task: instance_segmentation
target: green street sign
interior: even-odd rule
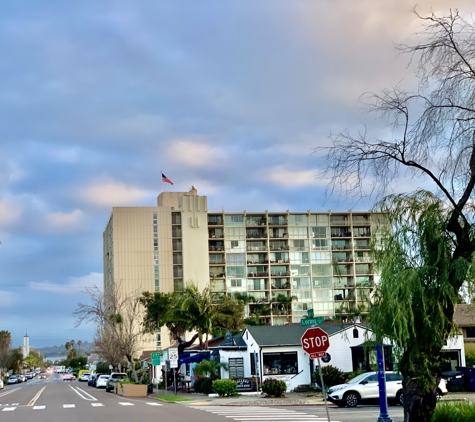
[[[324,317],[318,316],[320,317],[310,318],[302,318],[300,321],[300,325],[303,327],[305,327],[317,325],[321,325],[324,321]]]
[[[151,354],[152,364],[153,366],[157,366],[160,365],[161,359],[160,353],[158,352],[156,352]]]

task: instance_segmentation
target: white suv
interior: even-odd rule
[[[378,372],[367,372],[359,375],[346,383],[330,387],[327,393],[327,399],[333,403],[340,407],[356,407],[362,400],[373,399],[379,399]],[[403,397],[402,374],[388,371],[386,373],[386,386],[387,398],[394,401],[398,404],[403,404]],[[437,391],[437,395],[440,396],[447,394],[445,379],[441,379]]]

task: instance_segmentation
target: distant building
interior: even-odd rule
[[[24,358],[28,356],[30,352],[29,337],[27,333],[27,331],[23,339],[22,353]]]
[[[463,336],[465,342],[475,342],[475,305],[471,304],[457,304],[455,310],[453,318],[455,324],[459,327],[460,331]]]
[[[194,185],[189,192],[164,192],[157,197],[157,207],[114,207],[103,235],[104,292],[119,291],[123,294],[146,291],[170,292],[183,289],[186,283],[192,281],[202,290],[209,285],[217,297],[227,295],[246,295],[251,299],[245,310],[246,317],[252,316],[271,325],[282,325],[292,322],[298,322],[312,310],[316,316],[331,318],[338,314],[342,319],[352,319],[355,314],[364,315],[368,310],[373,286],[378,280],[370,253],[371,234],[384,222],[383,214],[367,212],[255,212],[208,211],[206,196],[199,196]],[[158,350],[167,348],[170,344],[168,333],[164,328],[156,337],[144,337],[143,350]]]

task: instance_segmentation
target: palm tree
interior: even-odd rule
[[[69,353],[69,352],[72,346],[70,342],[66,342],[64,348],[65,346],[65,350],[66,348],[68,355]]]
[[[195,366],[193,373],[199,376],[206,376],[214,380],[218,379],[219,375],[220,369],[228,370],[228,366],[223,362],[219,362],[215,360],[204,360]]]
[[[80,351],[82,343],[82,342],[80,339],[77,343],[79,351],[78,349],[79,353],[79,356],[81,354]]]

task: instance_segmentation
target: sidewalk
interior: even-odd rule
[[[265,394],[249,393],[242,394],[234,397],[217,397],[194,393],[190,393],[178,391],[176,395],[191,400],[189,401],[180,402],[180,404],[189,405],[197,405],[204,406],[208,405],[219,406],[324,406],[325,402],[321,393],[286,393],[285,396],[280,398],[266,397]],[[475,402],[475,392],[451,392],[440,401],[466,401]],[[154,389],[153,395],[174,395],[173,391],[160,390]],[[333,403],[328,402],[328,407],[336,407]]]

